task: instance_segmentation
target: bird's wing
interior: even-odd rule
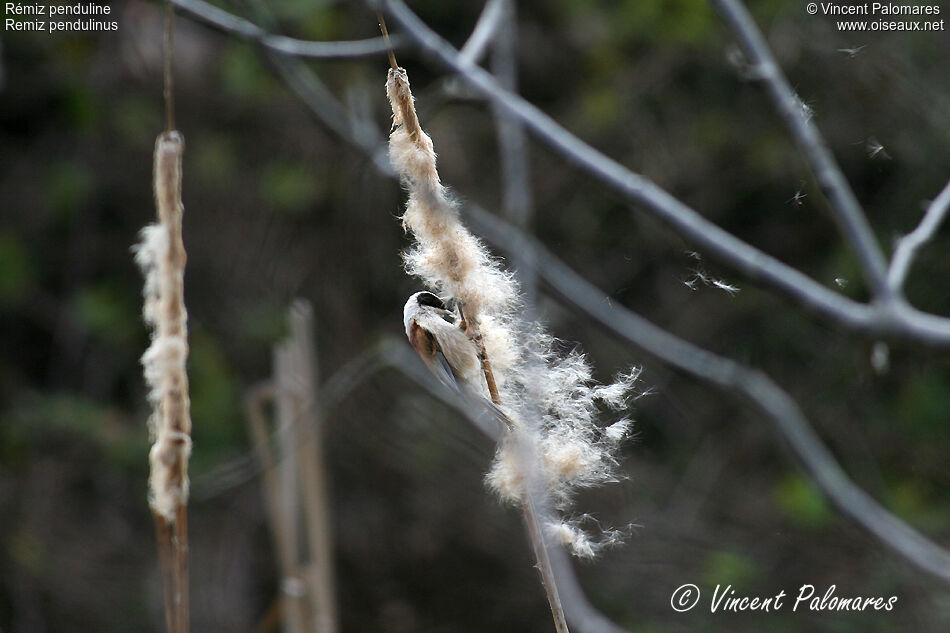
[[[431,361],[428,363],[431,370],[442,383],[456,391],[461,391],[454,371],[439,346],[436,343],[436,349]]]
[[[496,441],[500,440],[506,429],[510,429],[512,424],[507,415],[494,403],[468,390],[461,389],[456,374],[439,345],[431,333],[413,322],[409,330],[409,338],[412,345],[438,380],[467,400],[473,400],[471,420],[487,435]]]
[[[455,391],[461,391],[455,373],[437,342],[430,332],[413,322],[409,331],[410,342],[432,372],[441,382]]]

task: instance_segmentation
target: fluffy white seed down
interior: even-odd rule
[[[602,532],[600,538],[596,540],[592,539],[586,531],[579,526],[586,520],[594,521],[586,515],[577,519],[569,521],[549,522],[546,527],[549,536],[555,541],[569,548],[578,558],[593,559],[603,549],[620,543],[624,535],[620,530],[608,530]]]
[[[610,385],[595,385],[587,359],[580,353],[557,354],[555,339],[536,325],[525,321],[520,314],[522,304],[517,283],[481,241],[474,237],[460,221],[457,207],[447,196],[438,174],[432,141],[419,126],[405,70],[397,69],[390,71],[386,89],[393,109],[394,128],[390,137],[390,160],[408,190],[409,198],[402,222],[415,241],[403,255],[407,272],[420,278],[430,291],[462,304],[466,318],[477,324],[498,385],[501,402],[513,421],[512,437],[501,443],[485,481],[504,500],[520,504],[529,488],[552,513],[567,512],[575,489],[618,481],[616,448],[631,428],[630,420],[622,420],[604,428],[598,421],[601,408],[624,409],[638,381],[638,371],[629,372]],[[552,521],[552,535],[579,556],[590,557],[619,533],[604,531],[596,542],[576,522]]]
[[[141,242],[133,248],[136,262],[142,271],[145,279],[143,293],[144,300],[143,311],[143,317],[147,324],[153,327],[157,325],[160,290],[160,282],[158,270],[158,263],[166,258],[168,253],[168,232],[161,224],[151,224],[141,230],[140,235]]]

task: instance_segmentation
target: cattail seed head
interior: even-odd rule
[[[601,408],[620,410],[626,407],[638,381],[636,370],[620,376],[613,385],[595,385],[587,359],[580,353],[557,354],[555,339],[536,324],[526,321],[521,314],[522,303],[517,283],[481,241],[471,234],[461,221],[456,205],[448,198],[439,178],[432,141],[420,127],[405,69],[390,69],[386,86],[395,124],[389,140],[391,162],[408,191],[409,199],[401,221],[414,242],[403,255],[407,272],[422,279],[427,288],[441,297],[458,301],[468,322],[470,336],[484,348],[484,355],[490,359],[501,405],[512,423],[510,436],[500,444],[485,482],[504,500],[522,504],[528,494],[539,497],[549,512],[567,512],[576,489],[618,481],[616,449],[632,425],[625,419],[604,428],[597,422]],[[592,557],[601,546],[576,524],[557,519],[559,541],[568,543],[577,555]]]
[[[191,450],[191,423],[186,366],[188,352],[187,335],[187,315],[184,302],[184,270],[186,259],[181,230],[183,207],[181,203],[181,162],[184,145],[183,137],[177,132],[167,132],[157,138],[154,159],[154,189],[159,222],[142,229],[140,243],[134,248],[135,259],[145,275],[143,317],[151,331],[151,344],[141,358],[152,411],[149,421],[150,436],[154,443],[150,451],[149,501],[154,513],[173,524],[178,508],[187,504],[189,486],[188,477],[188,462]]]

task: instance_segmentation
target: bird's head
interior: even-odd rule
[[[407,333],[413,320],[417,320],[422,315],[429,316],[431,315],[453,324],[456,322],[456,315],[441,298],[431,292],[425,291],[421,291],[410,296],[404,307],[404,323]]]

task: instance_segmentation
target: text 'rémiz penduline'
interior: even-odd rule
[[[111,7],[90,2],[79,4],[29,4],[18,2],[4,2],[4,31],[64,32],[118,31],[118,21],[102,21],[100,16],[111,16]],[[53,18],[66,16],[84,17],[87,19],[63,20],[39,20],[34,18],[43,17]]]

